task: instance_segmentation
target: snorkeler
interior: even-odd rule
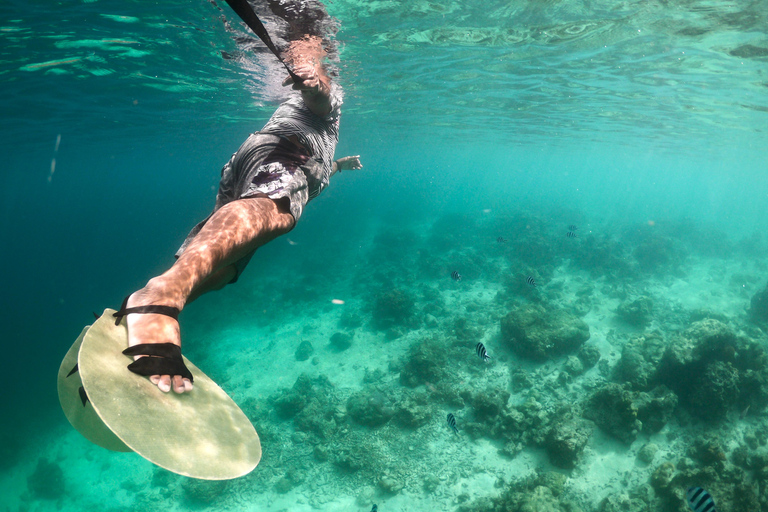
[[[339,84],[331,79],[325,61],[329,43],[318,30],[305,30],[323,17],[328,18],[321,4],[304,0],[286,8],[287,2],[269,2],[272,12],[286,22],[289,42],[286,50],[276,55],[287,65],[290,75],[282,85],[293,85],[290,97],[280,105],[263,128],[249,136],[223,168],[214,210],[210,216],[194,227],[176,255],[178,259],[168,271],[149,280],[145,287],[128,296],[115,316],[118,322],[125,316],[128,329],[128,342],[133,354],[144,354],[131,365],[131,371],[147,376],[161,391],[189,392],[192,388],[192,377],[177,353],[181,343],[177,315],[186,305],[208,291],[218,290],[236,281],[258,247],[291,230],[299,219],[307,202],[315,197],[327,186],[332,175],[343,170],[362,169],[359,156],[350,156],[333,161],[338,135],[342,92]]]

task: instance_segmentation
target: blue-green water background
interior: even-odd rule
[[[563,223],[603,226],[688,219],[726,244],[751,237],[764,247],[768,206],[768,6],[763,2],[682,1],[678,2],[436,2],[336,0],[327,7],[340,21],[341,71],[346,94],[338,156],[360,153],[366,169],[336,176],[328,190],[311,205],[291,237],[296,246],[278,240],[259,252],[240,288],[279,268],[294,267],[297,275],[351,272],[360,243],[378,226],[428,222],[451,213],[477,217],[525,209]],[[0,320],[4,358],[1,436],[6,464],[50,426],[64,421],[55,396],[55,375],[63,353],[95,311],[118,306],[124,296],[167,267],[187,230],[210,210],[221,166],[249,133],[261,127],[276,104],[264,100],[265,82],[219,54],[236,50],[216,10],[209,2],[5,2],[0,7],[0,143],[2,190],[0,226]]]

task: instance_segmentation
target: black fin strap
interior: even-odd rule
[[[79,395],[83,406],[85,408],[86,404],[89,400],[83,386],[80,386],[78,390]]]
[[[128,369],[133,372],[143,376],[164,375],[168,375],[172,376],[179,375],[183,378],[188,378],[192,383],[194,380],[191,371],[187,368],[182,359],[180,347],[171,343],[164,343],[160,344],[141,344],[130,347],[124,350],[123,354],[130,356],[143,355],[149,357],[142,357],[128,365]]]
[[[67,375],[66,378],[67,378],[78,371],[78,365],[77,362]]]
[[[122,351],[123,355],[134,356],[142,355],[173,359],[181,359],[181,351],[178,345],[171,343],[160,343],[156,344],[146,343],[132,346],[127,348]]]
[[[161,314],[172,318],[178,321],[178,316],[180,312],[178,308],[170,306],[158,305],[149,305],[129,308],[125,308],[129,297],[126,297],[119,311],[115,312],[112,316],[116,318],[115,326],[119,325],[122,318],[127,315],[135,313],[142,314]]]
[[[225,0],[226,2],[245,23],[253,31],[284,66],[295,83],[301,83],[303,80],[295,74],[283,59],[279,51],[272,41],[266,29],[258,17],[252,6],[245,0]]]

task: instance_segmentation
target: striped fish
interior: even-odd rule
[[[447,418],[447,422],[448,424],[458,436],[459,432],[459,431],[456,425],[456,421],[455,417],[452,413],[448,413]]]
[[[568,230],[573,231],[575,231],[579,228],[575,225],[571,224],[572,225],[568,225]]]
[[[700,487],[689,487],[686,494],[688,504],[693,512],[716,512],[714,501],[711,495],[705,490]]]
[[[577,234],[576,233],[572,231],[568,231],[566,234],[566,237],[571,238],[576,238],[577,236]]]
[[[373,506],[371,510],[371,512],[377,512],[378,510],[377,504],[373,504]]]
[[[462,275],[457,271],[453,271],[451,274],[451,278],[456,281],[461,281],[462,277]]]
[[[485,362],[487,362],[490,358],[490,357],[487,353],[486,349],[483,344],[484,343],[478,342],[476,346],[476,354]]]
[[[505,243],[508,241],[501,236],[497,238],[497,242],[500,243]]]
[[[526,279],[526,283],[531,286],[534,287],[538,286],[537,285],[533,277],[532,276],[528,276]]]

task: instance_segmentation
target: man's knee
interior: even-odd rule
[[[257,197],[255,198],[246,198],[235,201],[229,204],[242,203],[238,206],[245,210],[246,214],[258,220],[268,230],[278,234],[282,234],[291,230],[295,224],[295,220],[290,212],[290,208],[286,198],[285,204],[277,203],[283,199],[274,200],[266,197]]]

